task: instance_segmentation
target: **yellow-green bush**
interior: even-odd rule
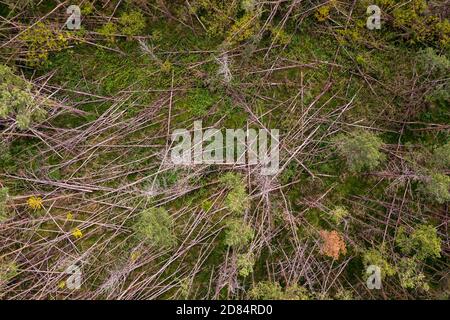
[[[232,44],[236,44],[240,42],[246,41],[253,37],[260,28],[259,19],[257,15],[247,13],[242,17],[234,24],[232,26],[227,33],[226,42]]]
[[[431,257],[440,257],[441,247],[441,239],[438,237],[436,228],[429,225],[423,224],[418,226],[410,235],[407,235],[403,227],[400,228],[396,239],[396,243],[404,254],[413,255],[416,259],[421,260]]]
[[[104,37],[107,41],[111,43],[115,42],[116,38],[116,36],[119,32],[117,27],[118,26],[111,22],[108,22],[105,24],[97,30],[98,33]]]
[[[60,51],[68,46],[69,36],[68,32],[58,30],[42,22],[39,22],[21,34],[20,38],[24,43],[27,49],[26,54],[27,63],[31,66],[37,66],[45,63],[48,59],[50,53]]]
[[[119,19],[118,23],[120,27],[120,32],[127,36],[136,36],[142,34],[146,26],[146,22],[143,14],[137,11],[127,12],[122,14]]]
[[[391,276],[395,274],[396,273],[396,269],[386,260],[384,250],[380,251],[375,249],[371,249],[371,250],[366,251],[363,256],[363,261],[364,265],[366,268],[370,265],[374,265],[378,266],[381,270],[381,277],[384,278],[387,276]]]
[[[240,8],[240,3],[236,1],[231,2],[227,1],[211,0],[195,0],[190,2],[191,14],[196,15],[206,30],[209,36],[222,36],[230,27],[233,22],[233,19]]]
[[[392,12],[394,27],[401,28],[406,28],[408,31],[408,38],[411,43],[431,43],[446,48],[450,45],[449,41],[450,33],[450,25],[448,19],[441,20],[438,16],[427,13],[428,5],[427,0],[412,0],[401,6],[397,6]]]
[[[414,289],[418,288],[428,292],[429,286],[423,273],[419,271],[419,266],[418,261],[412,258],[402,258],[399,264],[399,273],[400,283],[403,288],[408,289]]]
[[[316,9],[315,16],[316,19],[320,22],[326,21],[329,17],[331,6],[327,5],[323,5]]]

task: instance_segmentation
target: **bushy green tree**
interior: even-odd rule
[[[242,219],[228,219],[225,236],[225,244],[231,247],[242,247],[246,245],[252,241],[254,237],[254,232],[253,228]]]
[[[443,174],[438,173],[434,173],[424,179],[423,180],[419,189],[425,196],[429,197],[438,203],[442,204],[446,202],[446,201],[450,201],[450,191],[449,193],[450,185],[450,177]]]
[[[133,227],[137,237],[141,240],[147,243],[155,246],[168,247],[174,245],[176,241],[173,229],[174,222],[173,219],[165,209],[161,207],[157,208],[153,208],[142,211]]]
[[[441,247],[441,240],[437,234],[436,228],[430,225],[421,224],[409,235],[407,235],[403,227],[400,227],[396,240],[397,245],[400,247],[401,251],[405,254],[413,254],[415,258],[419,260],[423,260],[429,257],[440,257]]]
[[[383,144],[382,140],[373,133],[362,131],[357,132],[354,132],[348,135],[340,135],[335,140],[337,150],[340,156],[345,159],[349,170],[352,172],[361,172],[364,170],[374,170],[379,164],[385,160],[385,155],[379,151]]]

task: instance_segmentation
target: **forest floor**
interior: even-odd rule
[[[449,101],[450,29],[448,1],[404,1],[384,0],[362,1],[236,1],[205,0],[177,1],[80,1],[80,30],[68,29],[68,1],[1,1],[0,13],[0,298],[9,299],[441,299],[449,297],[450,114]],[[202,121],[203,128],[279,131],[279,169],[274,175],[262,175],[260,164],[203,164],[177,165],[170,161],[175,129],[194,130],[194,121]],[[381,7],[381,28],[370,30],[366,25],[369,4]],[[367,283],[369,265],[380,269],[381,289],[371,289]]]

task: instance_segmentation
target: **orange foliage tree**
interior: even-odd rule
[[[343,256],[347,253],[346,246],[341,235],[336,231],[330,231],[322,230],[319,232],[323,242],[321,248],[321,253],[327,256],[337,260],[342,252]]]

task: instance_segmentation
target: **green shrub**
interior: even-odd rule
[[[337,300],[355,300],[354,296],[353,298],[353,293],[349,290],[344,289],[340,289],[335,295],[334,298]]]
[[[403,227],[399,227],[399,232],[396,239],[396,243],[404,254],[413,254],[415,258],[419,260],[423,260],[429,257],[440,257],[441,247],[441,239],[438,237],[436,228],[430,225],[421,224],[408,236],[405,231]]]
[[[426,291],[430,290],[429,289],[429,285],[425,282],[425,276],[422,272],[418,271],[419,268],[418,263],[415,259],[409,258],[402,258],[399,264],[399,273],[400,283],[403,288],[409,289],[413,289],[420,288]]]
[[[450,186],[450,177],[446,176],[447,175],[437,173],[433,173],[431,176],[424,178],[421,185],[419,189],[425,196],[430,198],[438,203],[442,204],[450,200],[450,194],[449,190]]]
[[[254,236],[254,230],[250,225],[246,224],[244,220],[240,219],[229,219],[226,224],[225,244],[231,247],[241,247],[245,246],[253,240]]]
[[[148,209],[141,212],[133,228],[138,238],[143,241],[154,246],[169,247],[176,243],[176,239],[173,230],[174,220],[165,209],[161,207]]]
[[[375,169],[379,164],[385,160],[385,156],[379,150],[383,144],[382,140],[374,134],[367,132],[355,132],[349,135],[340,135],[335,140],[337,150],[341,157],[345,159],[348,167],[351,172],[361,172],[366,169],[371,170]]]
[[[69,36],[68,32],[53,29],[52,27],[41,22],[40,21],[20,35],[20,38],[26,46],[27,63],[31,66],[38,66],[47,62],[50,53],[60,51],[68,46]]]
[[[105,38],[108,42],[112,43],[116,41],[115,35],[119,33],[119,32],[117,27],[118,26],[111,22],[107,22],[107,23],[97,30],[97,32]]]
[[[385,259],[384,255],[384,251],[380,251],[375,249],[372,249],[365,252],[364,251],[363,259],[363,263],[366,269],[369,265],[373,265],[378,266],[381,270],[381,276],[384,280],[385,276],[393,276],[396,272],[395,268]]]
[[[413,44],[426,42],[432,45],[439,46],[446,48],[450,45],[449,36],[450,38],[450,25],[447,18],[441,19],[438,15],[434,15],[427,11],[429,6],[426,0],[411,0],[400,6],[395,6],[395,8],[392,12],[393,22],[393,26],[401,30],[406,30],[407,31],[404,36],[409,42]]]
[[[229,44],[237,44],[241,42],[246,41],[254,37],[258,31],[260,27],[259,21],[259,17],[252,13],[248,13],[236,21],[227,33],[227,37],[226,42]]]
[[[315,17],[319,22],[323,22],[327,20],[329,18],[331,6],[327,5],[323,5],[316,9],[315,16]]]
[[[309,300],[309,296],[306,289],[296,284],[291,286],[287,287],[284,291],[278,282],[272,282],[265,281],[259,282],[249,291],[249,298],[257,300]]]
[[[216,36],[220,37],[229,29],[231,24],[236,18],[240,5],[239,1],[235,1],[207,0],[195,0],[190,2],[191,4],[190,8],[191,12],[189,13],[195,13],[196,17],[201,20],[201,25],[205,28],[208,35],[212,37]],[[184,13],[182,13],[183,17]]]
[[[94,12],[95,8],[93,4],[89,2],[84,2],[82,6],[81,7],[81,15],[84,16],[92,14]]]
[[[247,254],[239,254],[237,258],[237,265],[238,271],[240,276],[246,277],[247,276],[251,273],[253,272],[253,268],[255,261],[254,255],[250,253],[245,253]]]
[[[341,206],[336,206],[330,213],[331,218],[334,223],[339,224],[343,219],[349,215],[349,213],[347,209]]]
[[[450,102],[450,84],[447,82],[438,85],[429,93],[425,96],[425,100],[433,106],[440,108],[442,108],[442,110],[445,110]]]
[[[255,4],[255,0],[242,0],[241,3],[241,7],[245,12],[249,13],[254,11],[256,3]]]
[[[241,174],[232,172],[228,172],[226,173],[220,177],[219,182],[225,186],[225,187],[230,189],[235,187],[237,185],[242,184],[243,178]]]
[[[236,215],[241,215],[248,209],[250,204],[250,200],[248,195],[246,191],[246,187],[244,183],[242,175],[230,172],[228,172],[220,178],[220,182],[226,186],[224,187],[232,189],[227,195],[225,199],[225,204],[232,213]]]
[[[31,92],[31,85],[19,77],[13,74],[12,70],[8,67],[0,64],[0,80],[2,80],[0,87],[0,118],[6,119],[15,116],[18,128],[23,130],[30,127],[31,123],[44,121],[47,113],[42,107],[38,106],[32,93]]]
[[[249,204],[249,200],[248,195],[245,189],[245,186],[241,185],[237,185],[229,192],[225,200],[225,203],[228,209],[233,213],[238,215],[242,215],[247,208],[248,210]]]
[[[9,145],[3,141],[0,141],[0,167],[7,168],[12,162],[12,157],[11,153],[9,149]]]
[[[450,62],[445,55],[441,55],[437,54],[433,48],[427,47],[419,52],[417,60],[418,64],[419,70],[423,72],[431,72],[435,77],[446,76],[450,68]]]
[[[432,163],[436,168],[446,170],[444,169],[450,168],[450,142],[449,142],[444,145],[435,149],[433,152],[432,159]]]

